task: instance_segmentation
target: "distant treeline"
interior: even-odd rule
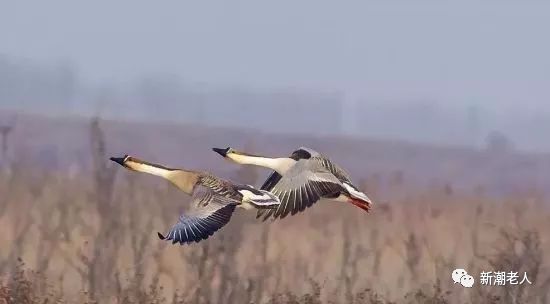
[[[69,64],[63,63],[51,66],[43,66],[20,60],[16,61],[6,57],[0,57],[0,99],[2,107],[41,113],[60,114],[100,115],[119,118],[194,123],[217,126],[245,127],[285,133],[329,133],[336,134],[342,132],[342,98],[336,93],[318,93],[287,89],[265,92],[227,88],[204,87],[200,85],[187,85],[171,77],[159,76],[145,78],[128,86],[113,84],[97,87],[93,87],[81,81],[75,68]]]
[[[267,89],[236,88],[184,82],[171,75],[160,75],[145,77],[138,81],[124,83],[108,83],[101,85],[92,85],[80,79],[77,69],[69,63],[63,62],[50,65],[44,65],[0,55],[0,110],[8,108],[39,113],[93,115],[111,118],[150,121],[164,121],[244,128],[278,133],[347,135],[391,139],[404,139],[408,141],[484,147],[490,139],[488,135],[497,131],[508,138],[520,148],[550,150],[550,145],[540,139],[550,127],[549,119],[544,119],[544,113],[529,114],[517,112],[505,115],[484,108],[477,104],[471,105],[466,101],[457,105],[439,106],[435,101],[425,100],[396,101],[392,102],[351,99],[341,92],[333,91],[310,91],[293,88]]]

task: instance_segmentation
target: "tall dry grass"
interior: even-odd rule
[[[371,215],[351,206],[332,202],[321,202],[306,212],[283,220],[263,223],[255,219],[254,214],[239,210],[227,226],[208,240],[191,246],[174,246],[158,240],[155,232],[167,230],[186,208],[188,199],[168,184],[151,177],[131,173],[109,165],[105,139],[99,119],[90,123],[90,148],[93,152],[94,172],[77,174],[41,171],[27,165],[23,158],[15,159],[0,175],[0,270],[3,279],[0,288],[0,303],[342,303],[548,303],[550,277],[548,269],[550,214],[542,197],[535,195],[496,200],[480,195],[466,197],[456,194],[449,183],[442,189],[427,190],[421,195],[408,196],[404,192],[401,200],[377,204]],[[468,290],[451,283],[450,274],[454,268],[466,268],[478,281],[480,271],[510,271],[527,272],[533,284],[501,287],[478,285]],[[253,183],[259,178],[253,169],[241,168],[228,177],[240,182]],[[376,177],[368,177],[361,182],[370,195],[377,197]],[[397,172],[392,178],[391,191],[400,191],[403,177]]]

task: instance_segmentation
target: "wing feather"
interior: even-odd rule
[[[182,245],[207,239],[228,223],[236,207],[239,202],[220,195],[211,190],[196,193],[192,198],[193,206],[187,213],[181,215],[178,221],[165,236],[158,232],[159,237],[163,240],[170,241],[174,244],[178,243]]]
[[[302,147],[292,152],[289,157],[297,161],[294,170],[290,170],[283,176],[273,170],[261,187],[262,190],[266,190],[271,192],[280,199],[281,203],[277,209],[273,210],[259,210],[256,217],[259,218],[263,216],[263,222],[271,217],[276,218],[285,218],[289,213],[293,215],[310,207],[323,197],[333,195],[347,191],[343,185],[344,182],[351,185],[350,177],[348,173],[321,154],[311,149]]]
[[[323,197],[337,192],[345,190],[339,180],[327,171],[315,172],[308,170],[303,171],[289,172],[291,174],[285,174],[274,187],[270,191],[280,199],[281,203],[277,209],[273,212],[262,213],[257,216],[265,215],[264,220],[272,216],[275,218],[284,218],[289,214],[293,215],[304,210],[308,207],[310,207]]]

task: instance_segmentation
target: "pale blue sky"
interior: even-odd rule
[[[217,84],[262,87],[297,87],[341,91],[371,100],[431,100],[447,104],[481,104],[493,108],[521,106],[528,110],[549,110],[550,99],[550,1],[396,1],[312,1],[288,0],[266,1],[105,1],[0,1],[0,53],[48,63],[67,61],[74,63],[83,79],[95,82],[129,81],[150,73],[171,73],[185,80]]]

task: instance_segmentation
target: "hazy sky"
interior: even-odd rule
[[[356,1],[245,0],[219,1],[99,1],[0,1],[0,53],[48,63],[67,61],[74,63],[83,79],[95,82],[129,81],[148,73],[173,73],[183,80],[222,84],[235,84],[259,87],[295,87],[332,89],[375,100],[413,100],[426,99],[448,103],[461,103],[505,106],[522,105],[532,109],[550,109],[550,67],[550,1],[418,1],[414,0]]]

